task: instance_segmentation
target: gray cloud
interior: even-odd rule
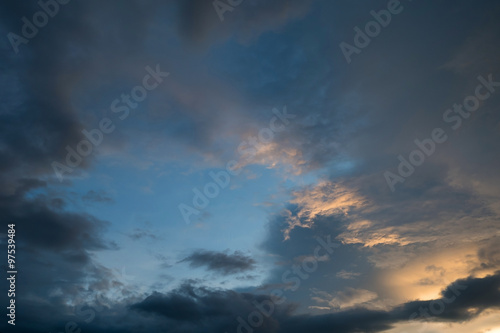
[[[138,240],[144,238],[149,238],[153,240],[159,238],[157,235],[152,232],[148,230],[139,228],[136,228],[131,232],[126,235],[133,240]]]
[[[268,296],[199,287],[186,283],[166,294],[156,292],[141,300],[129,300],[122,303],[109,304],[99,313],[100,319],[87,324],[82,323],[82,331],[85,327],[93,332],[116,332],[133,333],[148,330],[162,329],[168,332],[235,332],[242,321],[247,321],[251,313],[259,313],[255,304],[265,311],[271,311],[270,317],[260,314],[262,322],[257,331],[264,333],[300,332],[329,333],[381,332],[391,328],[398,323],[407,322],[414,313],[421,313],[420,308],[428,309],[429,317],[417,316],[416,320],[424,320],[438,322],[463,322],[478,317],[485,309],[500,309],[500,271],[495,274],[481,278],[469,278],[456,281],[442,292],[442,298],[426,301],[415,301],[406,303],[387,311],[377,311],[358,308],[322,315],[300,315],[295,313],[296,306],[289,303],[278,305],[272,301],[279,301]],[[64,323],[63,317],[48,316],[40,319],[46,329],[56,329]],[[27,332],[32,314],[20,325],[20,332]],[[435,304],[441,302],[446,304],[443,310],[433,314],[429,309],[436,308]],[[31,330],[36,333],[44,331],[38,327]],[[445,303],[444,299],[453,300]]]
[[[208,270],[227,275],[228,274],[234,274],[252,270],[255,266],[255,260],[238,251],[236,251],[232,254],[211,251],[197,250],[180,262],[189,262],[191,267],[204,267]]]

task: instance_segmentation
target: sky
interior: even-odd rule
[[[144,332],[203,333],[357,333],[361,332],[412,333],[500,333],[500,61],[500,3],[492,0],[374,0],[370,1],[288,0],[195,0],[163,1],[32,0],[0,3],[0,154],[0,244],[5,256],[0,264],[6,278],[0,284],[3,310],[0,332],[129,333]]]

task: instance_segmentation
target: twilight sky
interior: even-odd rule
[[[3,309],[0,332],[131,333],[141,332],[196,333],[343,333],[366,332],[409,333],[500,333],[500,23],[500,2],[492,0],[374,0],[370,1],[326,0],[149,0],[97,1],[69,0],[9,1],[0,4],[0,95],[0,250],[7,252],[7,224],[16,224],[16,325],[7,323],[8,280],[0,282]],[[8,269],[5,257],[0,264],[5,276]]]

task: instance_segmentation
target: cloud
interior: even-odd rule
[[[435,308],[434,305],[438,300],[445,304],[444,309],[438,313],[434,313],[434,317],[426,318],[431,320],[458,321],[469,320],[476,317],[486,309],[500,309],[500,272],[496,272],[494,275],[490,275],[483,278],[476,278],[470,277],[465,279],[457,280],[441,292],[442,297],[435,300],[409,302],[391,311],[398,316],[400,312],[407,313],[419,313],[419,317],[422,316],[419,308],[431,309]]]
[[[51,208],[52,202],[52,197],[43,195],[33,199],[26,199],[25,196],[29,190],[40,186],[44,182],[31,181],[20,181],[20,185],[16,190],[16,194],[0,196],[0,208],[3,218],[11,223],[15,223],[19,232],[23,234],[20,243],[32,247],[56,252],[111,249],[116,248],[115,244],[106,241],[100,236],[109,224],[90,215],[83,213],[75,213]]]
[[[478,256],[480,260],[480,269],[493,269],[495,270],[500,269],[500,244],[498,238],[494,238],[488,242],[478,250]]]
[[[349,272],[344,270],[340,270],[336,275],[336,277],[343,279],[349,280],[354,279],[355,279],[361,275],[360,273],[354,272]]]
[[[204,267],[211,271],[212,271],[226,275],[240,273],[251,270],[255,268],[255,260],[236,250],[233,254],[203,250],[199,250],[194,252],[180,262],[189,262],[191,267]]]
[[[130,306],[132,310],[147,316],[152,314],[171,321],[171,329],[179,329],[194,332],[214,332],[235,331],[238,324],[238,317],[247,318],[249,314],[255,311],[255,304],[263,304],[268,307],[273,302],[269,296],[222,290],[217,290],[193,286],[189,284],[184,284],[179,288],[167,294],[155,293],[143,300]],[[293,304],[278,306],[273,305],[273,317],[265,317],[260,328],[263,332],[275,332],[279,330],[279,320],[291,314],[294,308]]]
[[[285,210],[283,214],[286,214],[288,227],[283,230],[285,240],[290,239],[290,233],[293,229],[298,227],[305,228],[311,228],[314,223],[314,219],[319,216],[346,215],[352,210],[361,209],[367,205],[366,200],[354,191],[338,183],[324,181],[317,184],[292,192],[293,197],[289,204],[297,206],[297,211],[294,215],[290,210]]]
[[[256,316],[263,318],[258,330],[263,333],[304,332],[318,333],[322,332],[351,333],[363,331],[382,332],[402,323],[409,323],[411,318],[432,322],[462,323],[476,318],[485,311],[500,311],[500,271],[495,274],[481,278],[469,278],[456,281],[443,290],[439,298],[423,301],[410,301],[388,310],[374,310],[358,307],[354,307],[322,315],[298,314],[296,305],[286,302],[280,305],[273,303],[278,300],[269,296],[235,291],[206,288],[187,282],[167,293],[155,292],[144,298],[129,298],[119,302],[108,300],[99,313],[99,318],[86,325],[80,317],[83,327],[93,332],[101,333],[105,331],[131,333],[147,330],[164,330],[176,332],[210,333],[235,331],[242,321],[247,321]],[[78,320],[78,318],[63,315],[66,305],[62,304],[60,308],[48,308],[54,315],[37,318],[39,326],[30,331],[36,333],[45,331],[41,327],[48,329],[59,329],[64,326],[66,320]],[[40,313],[40,303],[34,303],[29,306],[33,311],[23,314],[25,321],[19,321],[19,332],[27,332],[36,313]],[[357,298],[363,300],[373,298],[367,292],[353,289],[346,299],[352,300]],[[271,313],[269,317],[261,314],[258,308]],[[421,309],[427,309],[428,316],[421,315]],[[441,303],[445,304],[444,309],[435,305]]]
[[[313,289],[313,293],[315,296],[311,298],[316,302],[321,305],[328,305],[329,308],[336,310],[341,309],[345,309],[355,307],[368,307],[368,303],[377,299],[378,295],[374,292],[364,289],[346,288],[346,290],[337,292],[333,295],[326,292],[315,289]]]
[[[161,262],[160,267],[163,268],[168,268],[172,267],[172,264],[168,263],[171,261],[167,257],[159,253],[157,254],[155,254],[155,258]]]
[[[474,278],[469,278],[457,281],[442,292],[443,298],[433,300],[409,302],[388,311],[377,311],[362,309],[353,309],[330,314],[315,316],[308,315],[292,317],[282,325],[282,331],[299,332],[306,330],[310,332],[332,332],[347,333],[363,331],[381,332],[389,329],[399,322],[406,322],[414,313],[422,320],[452,322],[462,322],[475,318],[486,309],[500,309],[500,289],[500,272],[482,279]],[[430,308],[435,310],[437,301],[446,304],[443,311],[431,312]],[[428,317],[419,314],[421,308],[426,309],[429,313]],[[445,297],[448,301],[452,299],[451,303],[444,301]]]
[[[16,261],[22,274],[18,274],[16,280],[17,286],[22,286],[22,292],[16,292],[16,302],[24,305],[17,308],[16,317],[20,322],[26,320],[25,331],[36,331],[41,329],[40,323],[47,321],[48,313],[59,313],[59,319],[69,312],[68,306],[87,302],[98,293],[103,295],[123,292],[123,286],[114,272],[96,261],[94,255],[97,251],[116,250],[118,245],[102,236],[110,224],[85,213],[73,212],[64,210],[65,203],[61,198],[62,205],[53,205],[54,198],[47,194],[41,194],[29,197],[30,191],[46,191],[44,182],[22,179],[12,195],[0,194],[0,215],[4,224],[15,224],[16,236]],[[8,288],[6,279],[0,283],[1,288]],[[50,324],[56,324],[56,320]]]
[[[179,9],[179,21],[178,26],[180,35],[192,42],[200,43],[207,42],[208,39],[216,40],[223,40],[234,36],[243,43],[257,37],[264,32],[277,30],[291,21],[299,18],[305,15],[309,10],[310,1],[287,0],[286,2],[268,2],[263,0],[251,1],[244,1],[232,10],[224,13],[224,21],[220,21],[219,17],[214,7],[213,2],[209,2],[201,0],[188,0],[181,3]]]
[[[349,244],[362,244],[366,247],[372,247],[378,245],[389,245],[396,244],[402,246],[410,244],[411,243],[397,233],[396,228],[389,227],[385,228],[377,228],[377,231],[370,230],[363,232],[363,229],[367,228],[372,224],[359,225],[359,222],[354,222],[347,227],[347,231],[337,237],[344,243]]]
[[[158,239],[159,237],[158,235],[148,230],[139,228],[134,228],[134,230],[126,235],[133,240],[139,240],[143,238],[149,238],[152,240]]]
[[[283,172],[285,177],[292,175],[300,175],[306,171],[306,160],[302,157],[302,153],[293,147],[288,147],[280,142],[271,142],[267,143],[260,143],[252,148],[254,151],[249,155],[243,154],[240,158],[240,160],[237,165],[237,168],[244,168],[250,165],[262,165],[269,169],[277,169]]]

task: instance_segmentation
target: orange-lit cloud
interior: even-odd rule
[[[292,192],[293,199],[289,202],[299,207],[298,213],[294,214],[290,210],[285,210],[288,227],[283,230],[285,240],[289,239],[291,231],[296,227],[309,228],[314,224],[314,219],[319,216],[327,216],[339,214],[344,215],[348,215],[351,210],[359,209],[365,207],[367,204],[366,200],[354,191],[338,183],[323,181],[315,186],[311,186],[299,191]]]
[[[341,310],[351,308],[357,306],[363,306],[368,308],[373,307],[369,303],[377,299],[378,297],[377,293],[369,290],[364,289],[346,288],[345,290],[337,292],[333,295],[327,292],[316,289],[312,290],[314,296],[311,299],[316,302],[322,307],[327,307],[333,310]]]

